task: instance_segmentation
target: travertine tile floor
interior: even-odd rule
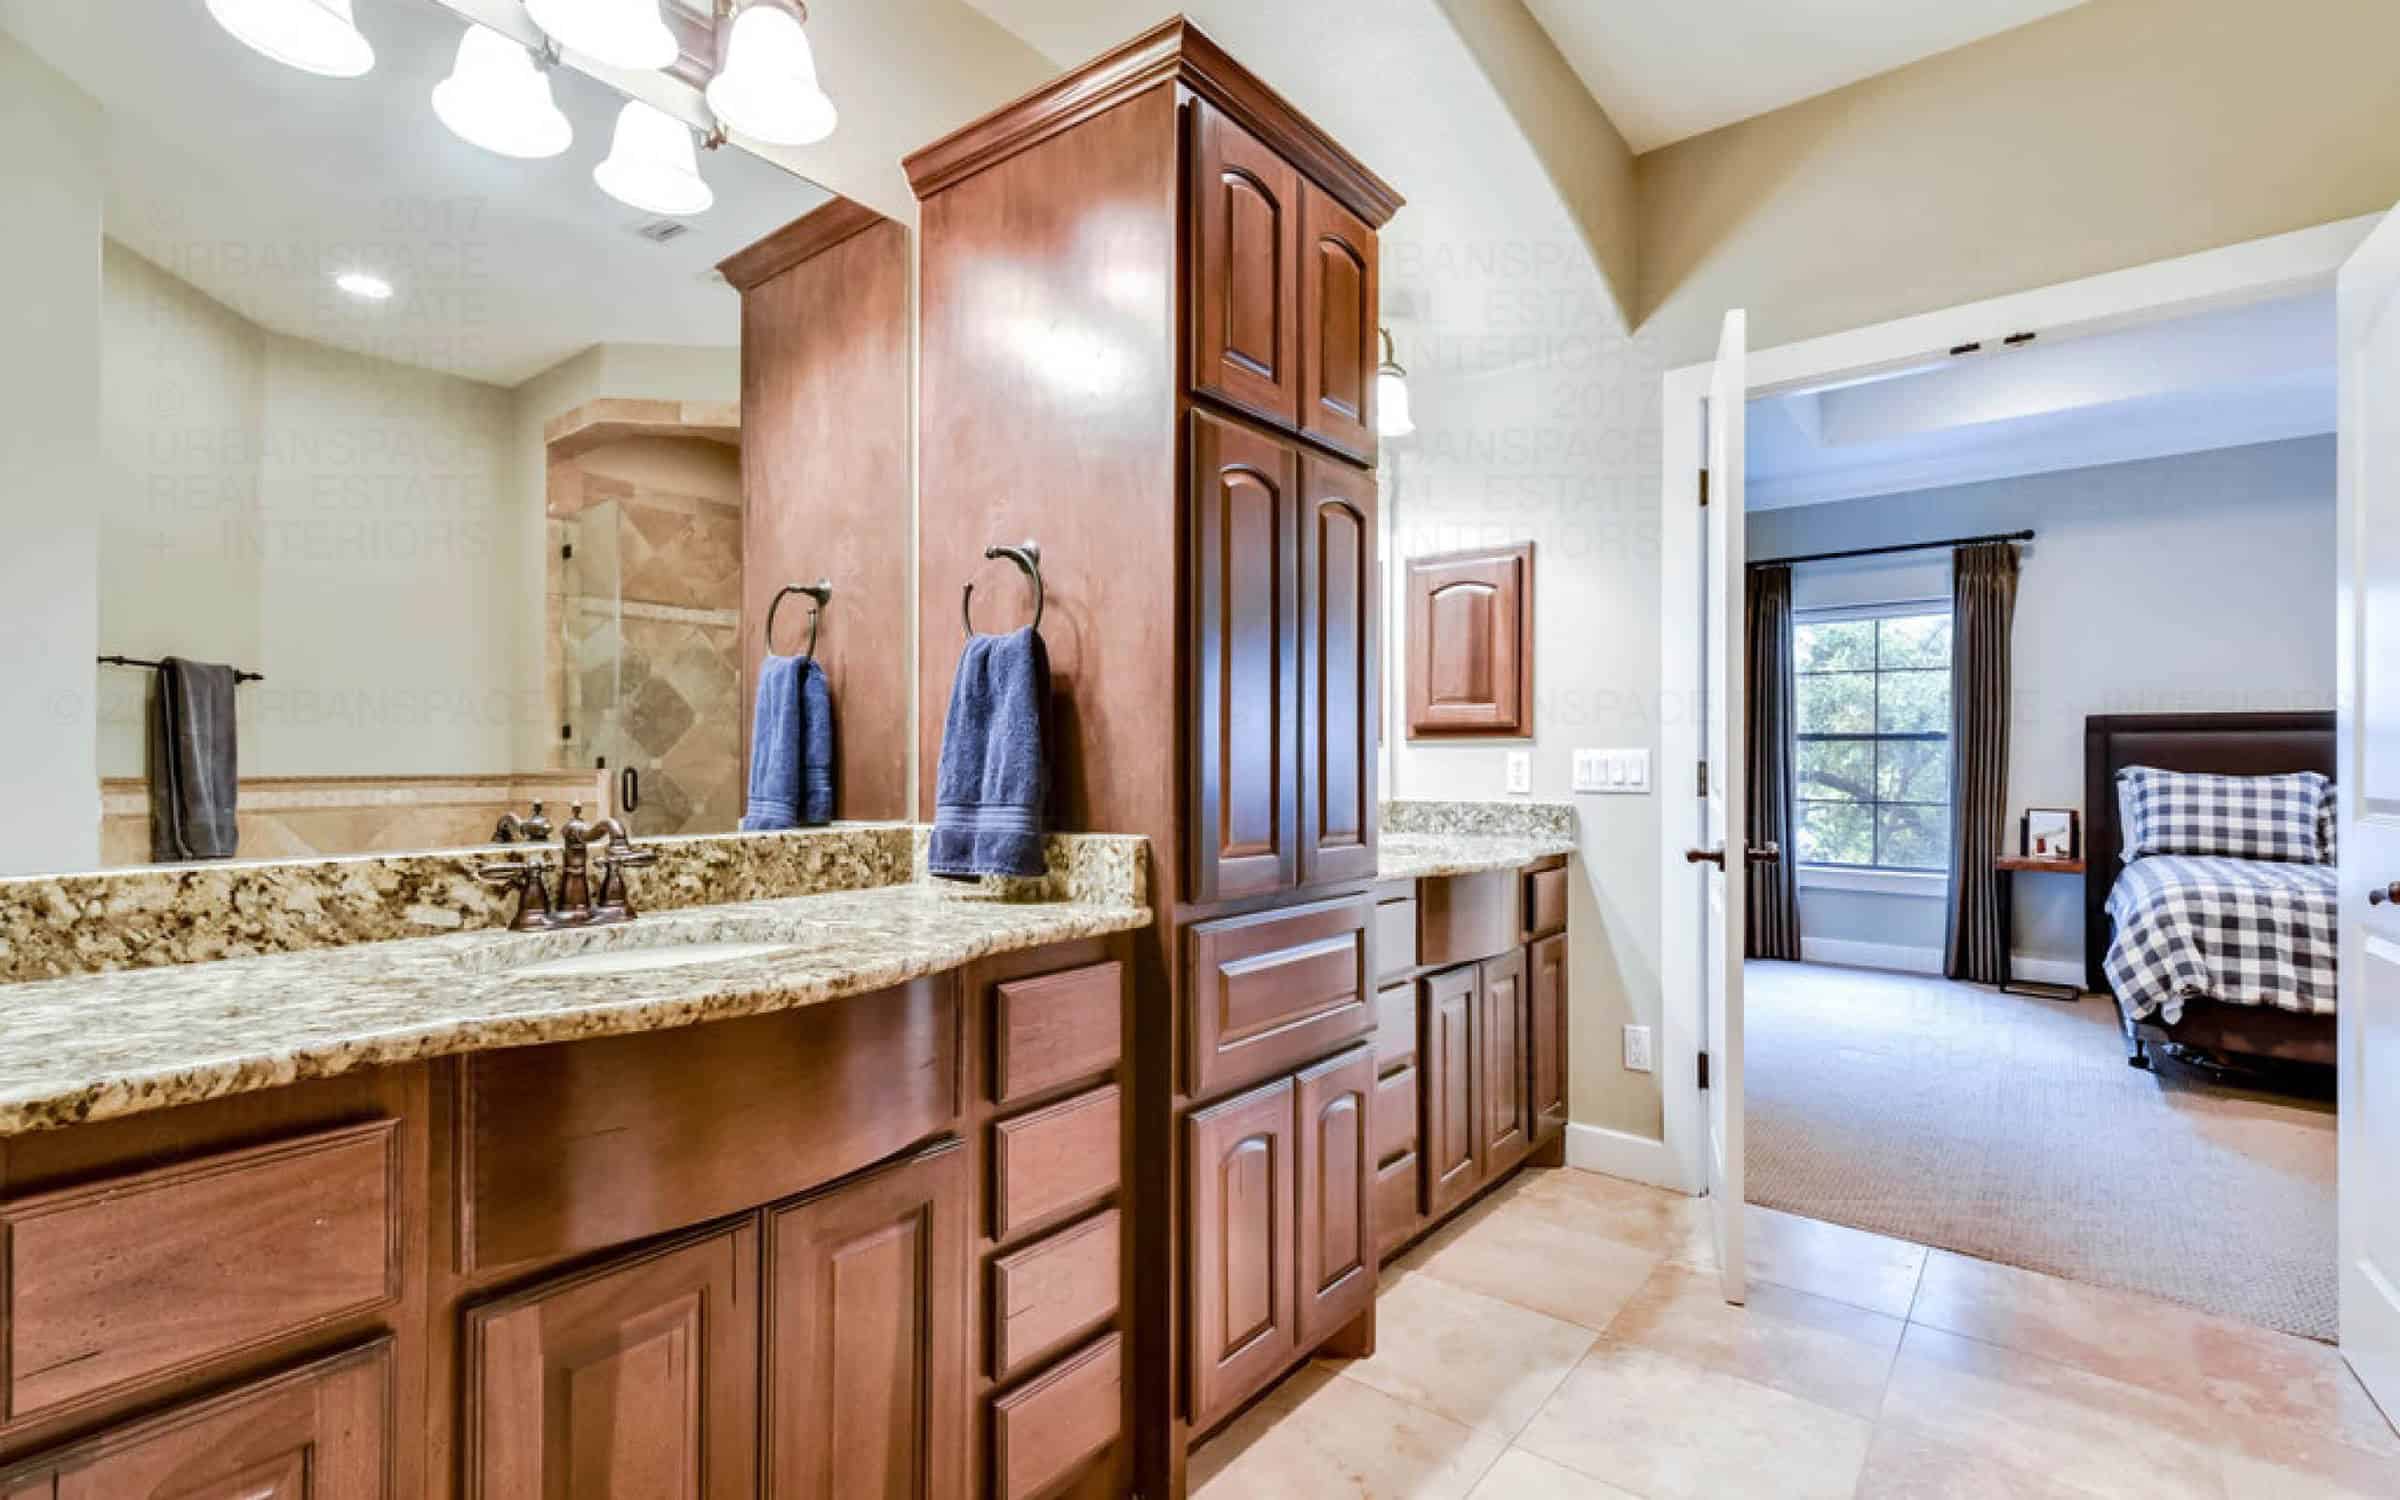
[[[1687,1497],[1856,1497],[1862,1500],[2056,1500],[2100,1496],[2226,1500],[2400,1496],[2400,1441],[2330,1347],[2127,1294],[2101,1290],[1762,1209],[1749,1209],[1750,1302],[1731,1308],[1718,1295],[1705,1203],[1586,1173],[1531,1170],[1385,1270],[1374,1358],[1317,1362],[1291,1376],[1192,1457],[1193,1492],[1207,1500],[1675,1500]]]

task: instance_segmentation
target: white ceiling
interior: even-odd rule
[[[2336,337],[2330,291],[2060,343],[1980,351],[1924,372],[1750,402],[1746,482],[1749,509],[1769,509],[1907,492],[2333,432],[2336,418]]]
[[[2074,7],[2081,0],[1697,0],[1526,0],[1527,5],[1637,154],[1785,106]]]
[[[689,221],[692,232],[661,246],[632,233],[651,217],[606,198],[591,181],[621,100],[604,85],[564,67],[552,72],[554,93],[576,132],[568,152],[540,163],[506,160],[459,141],[433,116],[428,95],[448,70],[463,24],[430,0],[356,0],[357,21],[377,50],[376,68],[361,80],[319,79],[270,62],[226,36],[195,0],[0,0],[0,24],[94,97],[109,119],[106,233],[268,329],[430,369],[510,386],[595,343],[617,341],[727,347],[738,344],[738,297],[712,271],[716,261],[827,200],[822,189],[736,148],[702,154],[701,170],[718,194],[714,209]],[[385,304],[364,303],[331,290],[330,276],[353,265],[388,277],[398,294]]]

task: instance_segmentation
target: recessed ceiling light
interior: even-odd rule
[[[394,290],[391,283],[383,278],[364,271],[352,270],[337,274],[333,279],[337,288],[355,297],[372,301],[389,300]]]

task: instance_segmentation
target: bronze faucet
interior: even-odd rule
[[[516,883],[518,890],[518,908],[509,925],[512,930],[522,932],[546,931],[560,924],[558,916],[552,909],[541,862],[538,858],[530,858],[489,863],[476,867],[474,873],[478,879],[491,884]]]
[[[624,870],[656,864],[656,850],[635,849],[626,825],[612,815],[595,824],[585,821],[579,803],[559,831],[562,848],[560,879],[555,903],[549,896],[541,860],[535,856],[477,866],[474,874],[488,883],[517,883],[520,905],[509,926],[521,932],[628,922],[638,914],[632,906]],[[602,868],[596,893],[590,877],[590,849],[596,840],[602,845]],[[525,832],[529,826],[509,815],[501,821],[504,828],[515,822],[517,831]]]
[[[596,925],[630,921],[638,915],[631,903],[624,871],[629,868],[649,867],[656,864],[658,857],[655,849],[636,850],[632,844],[630,833],[621,820],[613,816],[603,819],[593,831],[607,836],[600,885],[592,906],[590,921]]]
[[[543,812],[543,802],[534,801],[529,815],[521,817],[512,809],[504,812],[496,824],[492,842],[500,844],[514,843],[520,836],[530,843],[546,843],[552,834],[552,824]]]
[[[582,925],[590,922],[592,913],[588,846],[596,829],[582,817],[582,804],[574,804],[567,822],[558,829],[562,850],[561,873],[555,911],[562,925]]]

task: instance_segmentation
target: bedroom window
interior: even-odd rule
[[[1928,872],[1946,871],[1949,851],[1949,740],[1951,684],[1951,614],[1947,605],[1914,604],[1799,612],[1795,619],[1797,839],[1801,864],[1838,868]]]

